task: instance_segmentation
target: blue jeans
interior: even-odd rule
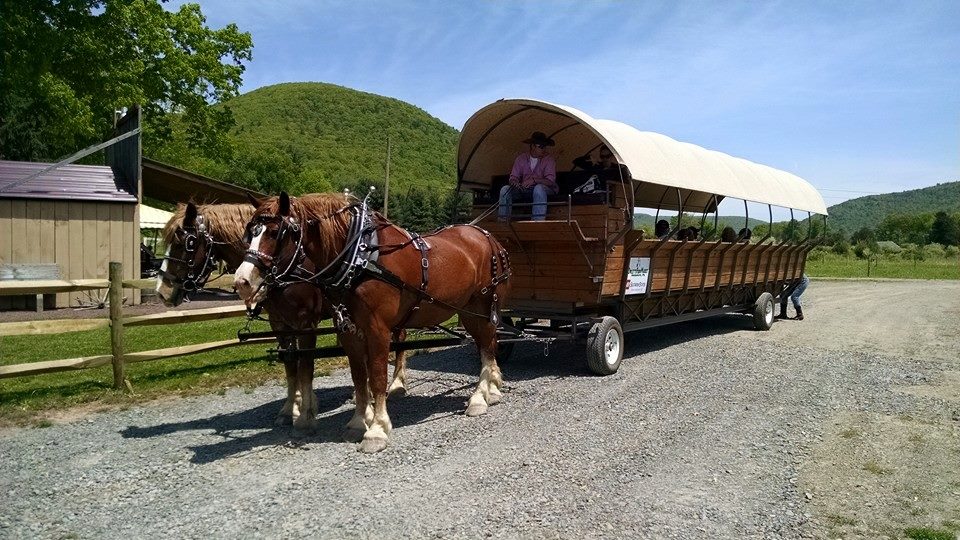
[[[801,308],[802,304],[800,298],[807,287],[810,281],[806,274],[803,274],[800,282],[789,296],[795,308]],[[783,298],[782,304],[786,307],[786,298]]]
[[[517,200],[518,202],[532,200],[533,204],[532,209],[532,219],[535,221],[541,221],[545,219],[547,208],[547,200],[549,193],[548,189],[543,185],[537,184],[530,188],[517,188],[507,185],[500,189],[499,208],[498,215],[501,220],[508,220],[511,214],[513,201]]]

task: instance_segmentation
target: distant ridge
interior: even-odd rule
[[[909,214],[945,212],[950,213],[960,212],[960,181],[955,181],[924,188],[894,193],[867,196],[849,200],[828,208],[830,229],[841,229],[850,234],[864,227],[875,228],[890,214]]]

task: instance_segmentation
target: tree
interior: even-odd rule
[[[913,261],[915,268],[918,261],[922,261],[925,260],[925,253],[922,245],[912,244],[914,243],[909,243],[904,245],[902,255],[904,259]]]
[[[115,110],[135,104],[143,105],[145,126],[144,144],[148,151],[170,139],[173,121],[180,119],[189,142],[209,155],[230,151],[226,135],[233,121],[229,109],[212,106],[238,94],[245,62],[251,59],[252,37],[231,24],[221,29],[209,29],[198,4],[184,4],[175,12],[166,11],[157,0],[20,0],[0,2],[0,40],[3,68],[0,77],[0,158],[22,160],[56,159],[111,136]]]
[[[840,238],[833,243],[831,248],[833,252],[839,255],[845,256],[849,254],[851,246],[847,240]]]
[[[801,229],[800,224],[796,219],[792,219],[788,222],[787,222],[780,233],[783,239],[793,242],[799,242],[805,238],[804,232]]]
[[[927,213],[919,214],[893,214],[886,216],[876,230],[877,239],[891,241],[901,245],[910,243],[922,245],[926,243],[934,218],[933,214]]]
[[[874,230],[868,227],[863,227],[851,235],[850,240],[851,244],[858,244],[862,243],[872,248],[876,245],[876,236]]]
[[[928,238],[928,242],[946,245],[956,245],[960,244],[960,225],[955,218],[942,211],[938,211],[935,215]]]

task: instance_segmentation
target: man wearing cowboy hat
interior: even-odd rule
[[[546,153],[546,148],[555,144],[554,140],[548,137],[542,132],[536,131],[523,142],[529,145],[528,151],[520,154],[515,161],[509,179],[509,184],[503,187],[500,192],[499,218],[504,221],[509,220],[514,199],[532,200],[533,204],[532,219],[536,221],[545,220],[548,196],[557,194],[559,189],[556,183],[556,166],[554,158]]]

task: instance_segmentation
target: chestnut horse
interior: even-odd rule
[[[321,270],[307,278],[320,286],[331,303],[340,340],[348,356],[355,389],[356,409],[344,437],[351,442],[361,441],[360,450],[369,453],[385,449],[392,426],[386,407],[387,358],[391,333],[394,329],[435,327],[458,313],[461,323],[477,344],[481,361],[480,382],[468,402],[467,416],[481,415],[501,398],[502,375],[496,361],[498,306],[508,298],[510,269],[506,251],[489,233],[471,225],[451,226],[425,237],[413,236],[345,194],[314,194],[292,199],[284,193],[262,202],[248,226],[253,234],[249,256],[236,272],[235,287],[243,299],[256,302],[270,282],[308,260]]]
[[[246,204],[216,204],[196,206],[193,202],[180,205],[163,230],[164,243],[168,246],[157,280],[156,292],[167,307],[180,306],[187,293],[201,289],[219,262],[223,262],[229,270],[236,269],[241,263],[248,247],[244,239],[245,227],[256,207]],[[312,330],[317,327],[320,321],[331,316],[318,289],[314,285],[301,283],[281,288],[276,288],[263,298],[261,305],[266,309],[271,329],[276,331]],[[316,425],[317,403],[313,391],[314,359],[302,359],[296,362],[284,362],[287,384],[287,398],[277,418],[277,425],[292,423],[297,430],[313,431]],[[316,347],[316,335],[306,335],[278,337],[280,347],[284,349],[297,348],[304,349]],[[405,358],[403,352],[396,354],[396,364],[391,391],[392,395],[405,393]]]

